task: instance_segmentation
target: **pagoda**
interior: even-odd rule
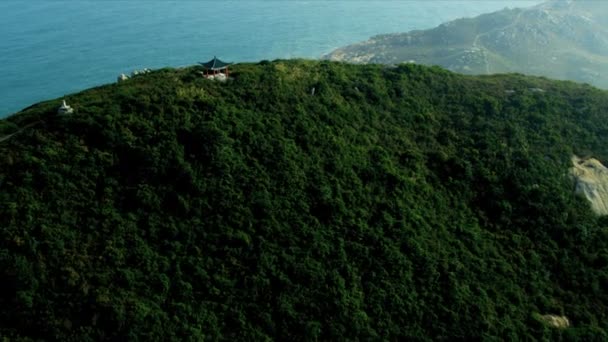
[[[224,71],[224,76],[228,77],[229,73],[228,67],[234,63],[229,63],[219,60],[215,55],[213,59],[205,63],[198,63],[205,68],[205,77],[216,76],[214,75],[222,74],[222,71]]]

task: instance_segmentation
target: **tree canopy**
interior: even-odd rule
[[[158,70],[117,84],[98,87],[64,97],[76,112],[66,116],[55,115],[62,98],[36,104],[0,122],[0,135],[9,135],[21,127],[41,121],[0,143],[0,335],[9,341],[50,340],[73,341],[122,340],[397,340],[496,339],[607,340],[608,221],[594,215],[585,199],[576,195],[567,173],[572,153],[608,160],[606,145],[608,94],[591,86],[512,74],[480,77],[458,75],[439,68],[408,64],[392,67],[295,60],[234,65],[233,80],[223,83],[201,78],[195,68]],[[547,314],[564,315],[572,322],[568,329],[552,329],[538,317]]]

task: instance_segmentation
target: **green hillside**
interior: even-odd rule
[[[64,116],[55,115],[60,99],[37,104],[0,122],[0,138],[32,124],[0,143],[0,335],[4,341],[39,340],[76,341],[123,340],[159,341],[250,340],[448,340],[461,339],[514,340],[538,339],[591,341],[608,339],[608,220],[594,216],[586,199],[575,195],[568,171],[572,154],[607,160],[608,93],[585,85],[514,75],[472,77],[417,65],[381,66],[291,60],[237,65],[226,83],[202,79],[194,68],[164,69],[117,84],[99,87],[65,97],[76,113]],[[568,317],[569,328],[554,329],[541,318],[548,314]]]

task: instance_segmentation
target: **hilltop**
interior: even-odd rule
[[[428,65],[439,65],[453,71],[468,74],[489,74],[514,72],[589,83],[604,88],[608,88],[606,73],[608,69],[608,39],[608,2],[589,0],[555,0],[529,8],[506,9],[472,18],[454,20],[429,30],[419,30],[403,33],[378,35],[367,41],[337,49],[324,57],[331,60],[361,63],[380,63],[391,64],[405,62],[413,62]]]
[[[607,161],[608,93],[590,86],[517,75],[474,77],[418,65],[354,65],[325,61],[280,60],[235,66],[227,83],[203,79],[195,68],[165,69],[64,97],[75,113],[57,116],[63,98],[36,104],[0,122],[0,137],[26,127],[0,144],[0,335],[9,340],[355,340],[535,339],[588,341],[607,339],[608,299],[604,286],[608,278],[608,220],[596,215],[569,175],[573,155]]]

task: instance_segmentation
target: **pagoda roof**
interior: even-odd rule
[[[224,69],[228,66],[232,64],[233,63],[228,63],[221,60],[214,56],[215,57],[211,60],[205,63],[198,63],[207,69],[214,70],[219,70]]]

